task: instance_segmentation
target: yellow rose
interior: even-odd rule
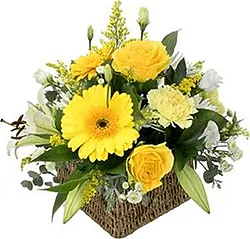
[[[136,182],[140,182],[143,186],[143,191],[148,192],[162,185],[161,179],[168,173],[170,172],[173,166],[174,162],[174,157],[171,150],[163,144],[156,145],[143,145],[136,148],[134,150],[130,156],[128,163],[128,169],[130,174]]]
[[[128,42],[125,46],[121,48],[116,50],[113,54],[113,61],[112,65],[115,71],[119,72],[130,78],[135,80],[139,82],[145,82],[151,79],[155,79],[158,75],[161,72],[169,66],[171,60],[165,48],[161,42],[144,40],[146,41],[136,41]]]

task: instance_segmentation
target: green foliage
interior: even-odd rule
[[[69,194],[62,194],[58,193],[55,200],[52,211],[52,215],[51,220],[53,221],[54,216],[55,214],[58,210],[63,204],[66,200],[67,199],[67,195]]]
[[[40,161],[47,162],[60,162],[71,161],[77,159],[78,159],[78,157],[77,153],[73,153],[67,146],[68,145],[59,145],[61,146],[54,147],[44,153],[36,158],[31,162],[42,162]]]
[[[82,177],[78,179],[68,181],[58,186],[48,188],[44,189],[41,190],[44,190],[52,192],[57,192],[63,194],[67,193],[71,191],[75,188],[80,184],[85,181],[90,177],[87,173],[87,175],[82,173]]]
[[[177,66],[174,76],[174,80],[173,80],[177,85],[181,83],[182,79],[184,79],[186,77],[187,71],[186,63],[184,57],[179,63]]]
[[[77,212],[83,205],[82,198],[82,193],[86,184],[86,182],[82,182],[84,183],[78,185],[78,186],[68,193],[65,204],[64,210],[63,223],[67,223]]]
[[[61,128],[62,130],[61,125],[61,120],[63,116],[63,111],[61,110],[57,110],[55,114],[55,126],[58,131],[61,132]]]
[[[41,187],[43,184],[43,180],[41,176],[37,173],[33,171],[28,171],[28,175],[32,178],[32,181],[35,186],[37,186]]]
[[[166,70],[165,78],[165,82],[164,80],[165,85],[170,85],[174,84],[174,77],[175,71],[171,65],[170,65],[167,71]]]
[[[21,182],[21,185],[25,188],[29,189],[31,191],[33,189],[33,185],[31,181],[25,180]]]
[[[45,96],[47,100],[51,103],[55,101],[56,100],[58,96],[58,92],[56,91],[46,91]]]
[[[178,35],[178,31],[174,31],[174,32],[169,33],[171,34],[166,35],[162,41],[162,43],[166,48],[166,50],[170,56],[172,56],[174,52],[175,47],[176,47]]]
[[[201,180],[193,168],[192,169],[189,165],[185,165],[185,167],[181,170],[177,163],[175,165],[175,172],[179,182],[187,194],[202,208],[205,212],[210,213],[210,209],[207,197],[204,186],[203,185]]]
[[[124,84],[123,87],[123,92],[127,93],[131,97],[133,104],[133,111],[134,109],[133,115],[135,119],[143,119],[143,116],[140,109],[140,100],[141,100],[139,95],[138,94],[134,85],[128,84]]]
[[[209,110],[205,109],[200,109],[198,113],[194,115],[193,123],[191,127],[183,131],[183,132],[179,140],[179,143],[182,143],[188,145],[195,145],[199,146],[201,143],[201,141],[197,139],[201,136],[207,125],[210,120],[214,121],[218,126],[220,130],[227,124],[227,120],[222,116],[214,111]]]

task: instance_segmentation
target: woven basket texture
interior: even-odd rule
[[[142,203],[134,205],[127,202],[116,202],[114,208],[110,211],[106,210],[107,205],[100,192],[82,209],[85,213],[97,223],[114,238],[123,238],[129,235],[141,227],[151,222],[160,216],[164,214],[177,207],[188,200],[189,198],[177,181],[176,175],[172,171],[162,179],[163,184],[159,187],[148,193],[148,202],[145,206]],[[63,181],[68,178],[69,174],[74,170],[74,165],[69,164],[65,170],[58,169],[58,176],[61,181]]]

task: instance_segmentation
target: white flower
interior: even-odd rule
[[[46,85],[48,82],[52,80],[52,78],[53,78],[51,74],[44,71],[40,69],[39,70],[35,72],[33,76],[38,83],[42,85]]]
[[[56,163],[54,162],[46,162],[45,165],[46,169],[50,172],[54,171],[56,167]]]
[[[142,31],[144,31],[149,23],[150,23],[149,20],[149,13],[147,8],[143,7],[142,6],[139,10],[139,16],[137,20],[137,22],[138,22],[140,26]]]
[[[120,200],[125,201],[126,199],[126,195],[122,194],[120,194],[119,197]]]
[[[220,83],[222,83],[222,77],[214,70],[212,69],[206,72],[201,80],[198,85],[199,87],[200,88],[206,91],[212,91],[218,88]]]
[[[124,182],[122,185],[122,188],[126,190],[127,188],[128,190],[129,186],[128,182]]]
[[[200,139],[204,138],[204,140],[206,148],[210,148],[217,145],[220,139],[220,136],[219,129],[216,123],[215,122],[210,120],[207,125],[203,133],[198,139]]]
[[[209,99],[203,99],[201,95],[199,94],[198,94],[193,97],[195,104],[196,108],[199,109],[204,109],[211,110],[217,112],[217,107],[212,105],[211,104]]]
[[[142,189],[142,184],[139,182],[138,181],[135,185],[135,190],[137,191],[141,191]]]
[[[104,74],[105,70],[105,67],[103,66],[99,66],[96,68],[96,72],[99,74]]]
[[[142,194],[137,191],[132,191],[132,190],[128,192],[127,197],[127,201],[133,204],[137,204],[141,202],[142,200]]]
[[[98,84],[103,85],[105,82],[106,81],[102,78],[99,78],[98,80]]]

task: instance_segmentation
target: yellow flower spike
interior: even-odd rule
[[[132,105],[133,106],[130,96],[124,93],[120,94],[116,91],[112,97],[109,96],[109,103],[107,107],[107,100],[108,86],[97,85],[83,91],[82,97],[76,95],[69,103],[64,110],[64,115],[62,119],[62,127],[63,137],[69,141],[68,146],[74,151],[79,148],[78,154],[81,160],[89,158],[91,162],[98,160],[100,161],[108,159],[108,154],[112,154],[114,153],[119,156],[123,155],[125,151],[132,147],[134,141],[139,137],[139,133],[134,128],[132,112],[133,113]]]
[[[57,135],[54,135],[50,136],[50,144],[53,146],[59,146],[65,144],[65,140],[60,137],[62,136]]]

